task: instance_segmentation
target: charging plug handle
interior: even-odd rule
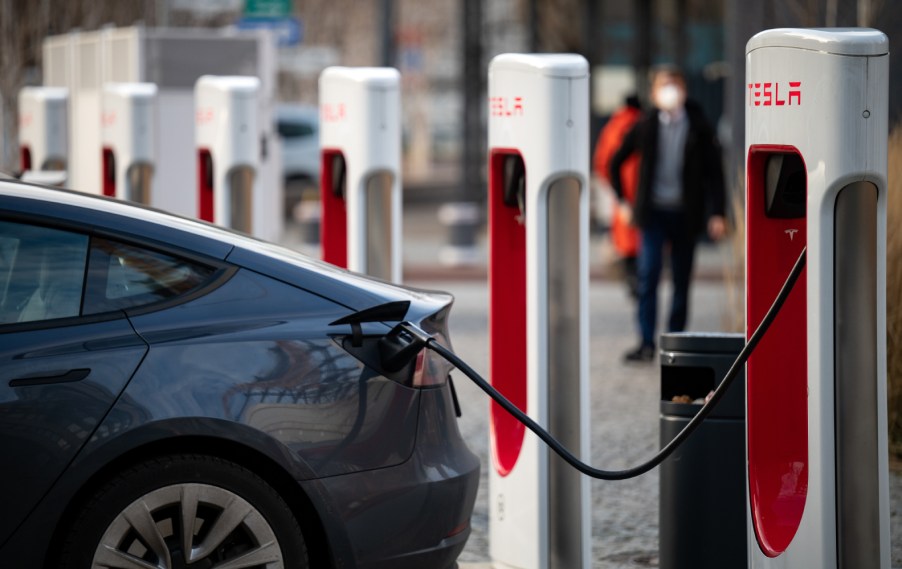
[[[394,327],[389,333],[379,340],[380,355],[383,368],[391,372],[398,371],[410,363],[432,338],[432,336],[413,323],[403,322]]]

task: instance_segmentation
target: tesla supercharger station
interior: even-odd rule
[[[104,195],[147,205],[151,205],[153,180],[156,158],[156,106],[157,86],[150,83],[111,83],[104,86],[102,96],[102,112],[101,116],[102,138],[101,160],[102,164],[102,189]]]
[[[330,263],[397,283],[401,281],[401,190],[400,152],[401,142],[400,115],[400,75],[395,68],[368,68],[329,67],[319,77],[321,169],[321,242],[323,259]]]
[[[589,457],[588,400],[588,244],[589,76],[587,60],[577,55],[502,54],[492,60],[489,71],[489,187],[490,379],[496,388],[576,454]],[[490,502],[490,552],[496,567],[526,569],[591,567],[591,541],[589,480],[554,455],[530,432],[493,402],[490,411],[491,466],[489,476]]]
[[[68,157],[67,139],[68,134],[68,89],[56,87],[25,87],[19,93],[19,125],[20,169],[24,171],[63,171],[67,169]]]
[[[880,31],[865,29],[806,30],[785,29],[761,32],[747,44],[747,330],[753,331],[770,305],[803,247],[807,246],[807,270],[747,364],[747,439],[750,516],[750,568],[890,568],[886,393],[885,262],[887,167],[888,40]]]
[[[251,234],[255,232],[255,225],[267,222],[257,214],[257,170],[260,152],[257,123],[259,79],[248,76],[201,76],[195,85],[197,165],[198,218]]]

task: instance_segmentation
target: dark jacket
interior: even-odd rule
[[[725,190],[720,148],[714,130],[697,104],[687,100],[686,111],[689,124],[685,148],[682,178],[682,203],[686,218],[687,231],[694,235],[705,232],[708,217],[712,215],[724,215]],[[642,158],[633,213],[633,223],[642,229],[652,208],[652,188],[657,160],[658,131],[659,121],[657,109],[652,109],[644,114],[624,139],[623,143],[610,162],[610,182],[619,197],[623,200],[623,191],[619,168],[628,157],[637,152]]]

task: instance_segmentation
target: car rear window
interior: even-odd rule
[[[210,279],[216,269],[189,260],[148,249],[101,238],[92,238],[83,313],[90,314],[131,308],[172,299],[197,289]]]
[[[277,123],[277,128],[279,135],[283,138],[290,139],[308,137],[312,136],[316,133],[316,129],[311,123],[282,120]]]

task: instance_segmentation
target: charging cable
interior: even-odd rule
[[[595,468],[581,461],[532,419],[502,395],[464,361],[451,351],[440,344],[429,334],[410,322],[403,322],[398,326],[409,334],[415,343],[433,350],[460,370],[504,409],[534,433],[565,461],[579,471],[592,478],[604,480],[622,480],[636,477],[649,471],[659,465],[679,447],[701,424],[721,399],[773,322],[796,283],[805,265],[807,247],[801,253],[770,308],[708,401],[681,431],[651,459],[635,467],[623,470],[608,471]]]

